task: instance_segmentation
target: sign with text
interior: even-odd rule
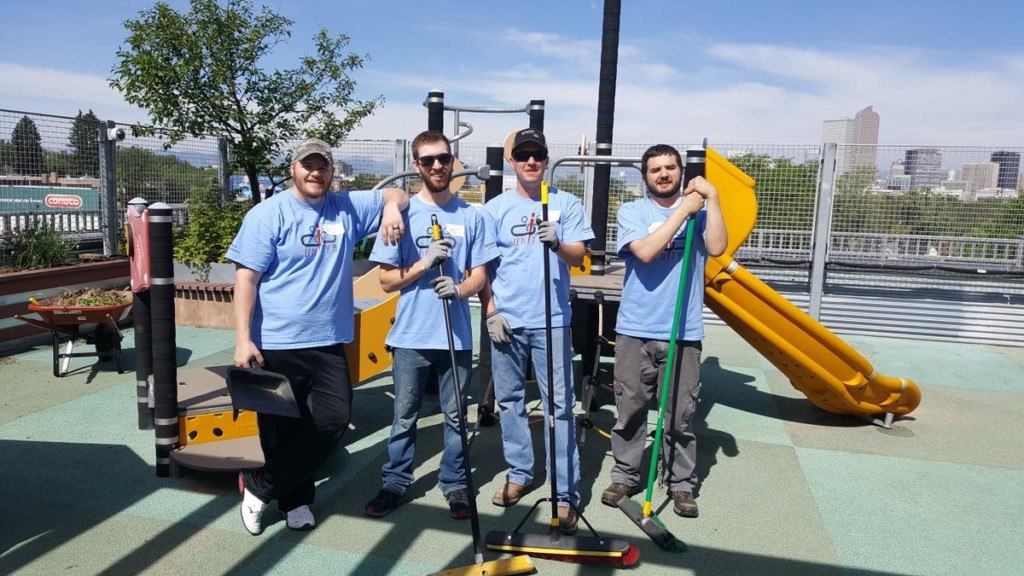
[[[0,185],[0,213],[48,213],[70,211],[99,210],[99,190],[91,188],[77,187],[10,185]]]

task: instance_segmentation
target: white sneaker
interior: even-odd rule
[[[241,473],[239,476],[239,485],[243,498],[240,510],[243,523],[248,532],[253,535],[258,535],[262,533],[263,529],[261,519],[262,514],[267,504],[245,488]]]
[[[302,531],[311,529],[315,524],[315,519],[308,505],[304,505],[282,514],[286,517],[286,524],[289,529]]]

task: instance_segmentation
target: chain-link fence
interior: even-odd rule
[[[98,237],[101,230],[100,217],[98,134],[98,120],[86,114],[74,118],[15,111],[0,111],[0,235],[8,237],[26,228],[48,228],[87,237]]]
[[[823,145],[710,144],[755,180],[759,211],[756,228],[737,256],[746,263],[808,268],[817,227],[829,229],[827,263],[832,266],[960,270],[1024,273],[1024,198],[1020,198],[1022,148],[936,147],[858,146],[838,146],[836,164],[842,171],[822,166]],[[48,225],[85,240],[101,237],[102,171],[99,129],[106,125],[88,111],[72,118],[0,109],[0,233],[9,234],[31,225]],[[162,135],[139,136],[125,124],[126,139],[116,144],[116,196],[118,220],[128,199],[138,197],[182,207],[191,193],[225,185],[245,197],[249,190],[247,177],[239,172],[223,180],[217,173],[222,162],[217,138],[188,139],[170,146]],[[411,169],[412,158],[408,140],[349,140],[336,147],[338,187],[366,190],[392,174]],[[611,167],[606,246],[613,253],[617,236],[615,217],[619,205],[645,194],[641,174],[630,166]],[[564,164],[554,173],[553,184],[580,197],[590,208],[591,168]],[[467,168],[476,168],[486,162],[486,145],[460,141],[459,158]],[[832,219],[815,223],[815,211],[823,190],[831,189]],[[460,192],[469,202],[483,202],[483,183],[470,176]],[[612,156],[639,158],[649,144],[615,143]],[[549,143],[551,158],[578,155],[579,144]],[[514,186],[514,170],[504,164],[505,188]],[[287,182],[261,181],[263,188],[287,186]],[[672,144],[682,151],[697,144]],[[829,177],[830,187],[821,187],[820,179]],[[415,181],[400,183],[412,190]]]

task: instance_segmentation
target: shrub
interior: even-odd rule
[[[62,232],[44,224],[36,226],[30,226],[19,230],[13,233],[4,235],[2,254],[0,258],[0,267],[23,270],[54,267],[69,264],[77,246],[76,242],[65,237]]]
[[[188,223],[186,227],[176,231],[174,257],[176,261],[192,264],[226,263],[225,254],[240,227],[245,214],[251,205],[247,202],[241,202],[222,199],[216,185],[205,189],[193,192],[186,201],[188,209]]]

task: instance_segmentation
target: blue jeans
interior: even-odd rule
[[[439,473],[439,486],[443,494],[467,487],[457,418],[459,414],[455,397],[453,375],[449,350],[420,350],[396,348],[393,354],[393,377],[395,388],[395,404],[393,424],[387,446],[388,460],[382,468],[383,488],[393,493],[402,495],[414,480],[413,472],[418,419],[431,365],[436,367],[439,380],[439,398],[444,415],[443,434],[444,446]],[[472,350],[456,351],[457,372],[462,393],[462,403],[465,407],[472,360]]]
[[[542,431],[549,462],[550,457],[548,408],[547,353],[544,329],[531,329],[519,328],[513,330],[512,342],[506,345],[492,344],[492,370],[496,400],[499,408],[504,457],[510,468],[506,481],[528,486],[533,482],[534,455],[525,402],[525,384],[528,359],[532,360],[544,411],[545,421]],[[578,489],[580,468],[573,411],[575,403],[568,328],[554,328],[552,333],[555,419],[556,494],[559,501],[579,505]]]

